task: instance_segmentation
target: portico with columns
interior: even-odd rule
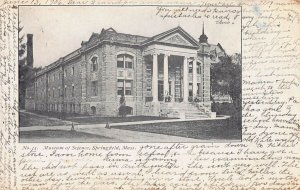
[[[200,70],[201,63],[199,60],[197,63],[197,59],[196,55],[190,54],[180,54],[182,55],[175,54],[171,54],[159,52],[155,52],[145,56],[150,56],[152,61],[145,64],[151,65],[151,95],[154,102],[161,101],[165,101],[167,97],[170,97],[170,101],[183,102],[188,102],[190,96],[194,98],[201,96],[199,86],[201,82],[201,72],[196,70],[198,69]]]
[[[180,101],[181,97],[183,102],[188,102],[188,97],[199,97],[201,90],[199,89],[201,81],[201,69],[202,61],[198,58],[197,51],[198,48],[196,44],[189,44],[188,46],[186,41],[182,48],[178,43],[177,46],[157,42],[155,45],[155,43],[146,47],[143,52],[144,57],[147,61],[145,63],[149,69],[146,71],[150,72],[151,69],[151,94],[154,103],[163,97],[171,96],[171,101]],[[163,86],[163,92],[161,92],[160,86]],[[150,75],[150,73],[146,74]],[[183,40],[184,38],[180,39]]]
[[[207,94],[203,93],[203,87],[208,85],[203,84],[204,80],[202,80],[211,74],[203,72],[204,62],[205,59],[199,57],[198,52],[199,47],[195,40],[183,31],[178,31],[174,31],[170,34],[165,34],[154,39],[145,44],[143,51],[145,70],[145,102],[152,105],[154,113],[158,113],[161,108],[158,106],[162,103],[185,103],[194,102],[196,98],[198,103],[208,99]]]

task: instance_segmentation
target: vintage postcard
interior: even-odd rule
[[[198,142],[241,141],[242,112],[241,12],[241,7],[186,7],[184,13],[188,15],[194,14],[193,18],[168,19],[170,12],[182,8],[171,6],[167,7],[147,6],[102,6],[84,7],[72,6],[68,7],[56,6],[19,6],[19,20],[20,36],[25,37],[18,46],[24,55],[20,55],[22,63],[19,74],[22,79],[20,83],[20,126],[20,142]],[[224,12],[228,19],[205,17],[205,12],[212,12],[217,10]],[[122,13],[125,18],[117,19],[116,12]],[[38,19],[32,23],[33,17]],[[230,34],[235,38],[227,38]],[[224,31],[221,35],[218,31]]]
[[[45,190],[69,189],[108,190],[300,190],[300,147],[299,143],[300,111],[299,63],[300,53],[300,3],[295,0],[282,1],[260,0],[240,2],[235,0],[225,1],[148,1],[42,0],[7,1],[0,2],[0,189]]]

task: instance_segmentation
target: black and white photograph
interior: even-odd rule
[[[18,24],[19,40],[18,52],[19,64],[19,137],[20,143],[147,143],[180,142],[190,143],[199,142],[241,142],[242,136],[242,74],[241,7],[237,7],[155,6],[19,6],[19,20]],[[211,12],[218,12],[219,18],[212,16]]]

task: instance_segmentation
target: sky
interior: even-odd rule
[[[20,35],[25,35],[29,33],[33,34],[33,46],[34,66],[36,67],[49,65],[69,53],[79,48],[82,41],[87,41],[93,32],[100,33],[103,28],[114,28],[117,32],[145,36],[150,37],[175,27],[180,26],[198,41],[199,36],[202,34],[202,24],[205,23],[205,34],[207,35],[209,43],[214,44],[220,43],[228,54],[241,53],[241,24],[239,18],[235,23],[230,25],[218,24],[209,19],[189,18],[162,18],[156,15],[157,11],[157,7],[153,6],[140,6],[136,7],[122,6],[117,7],[105,6],[21,6],[19,9],[19,16],[20,26],[24,27]],[[24,42],[27,41],[25,36]]]

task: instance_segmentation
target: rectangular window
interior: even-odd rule
[[[73,65],[71,72],[72,77],[74,74],[74,67]]]
[[[192,73],[193,69],[193,63],[191,62],[190,61],[188,67],[189,65],[189,73]]]
[[[92,81],[92,96],[97,96],[98,94],[98,81]]]
[[[126,68],[133,68],[132,63],[133,62],[125,62],[126,66]]]
[[[127,81],[129,80],[125,81],[125,95],[132,95],[132,81]]]
[[[189,96],[193,96],[193,92],[192,87],[193,89],[192,83],[189,83]]]
[[[133,66],[132,59],[129,57],[125,56],[125,68],[131,68],[132,70]]]
[[[74,97],[74,85],[72,85],[72,97]]]
[[[65,68],[64,73],[64,77],[67,77],[67,70]]]
[[[117,67],[120,68],[125,68],[132,69],[133,67],[133,57],[127,54],[120,54],[122,55],[118,55],[117,58]]]
[[[120,68],[124,68],[124,58],[125,57],[121,56],[117,58],[117,67]]]
[[[118,95],[132,95],[132,80],[126,80],[118,79],[117,86],[117,91]]]
[[[58,89],[58,97],[60,97],[60,93],[61,95],[60,90],[60,89]]]
[[[201,74],[201,67],[200,63],[197,63],[197,74]]]
[[[65,86],[64,92],[64,96],[67,97],[67,86]]]
[[[117,91],[118,95],[124,95],[124,80],[120,80],[120,78],[117,83]]]

